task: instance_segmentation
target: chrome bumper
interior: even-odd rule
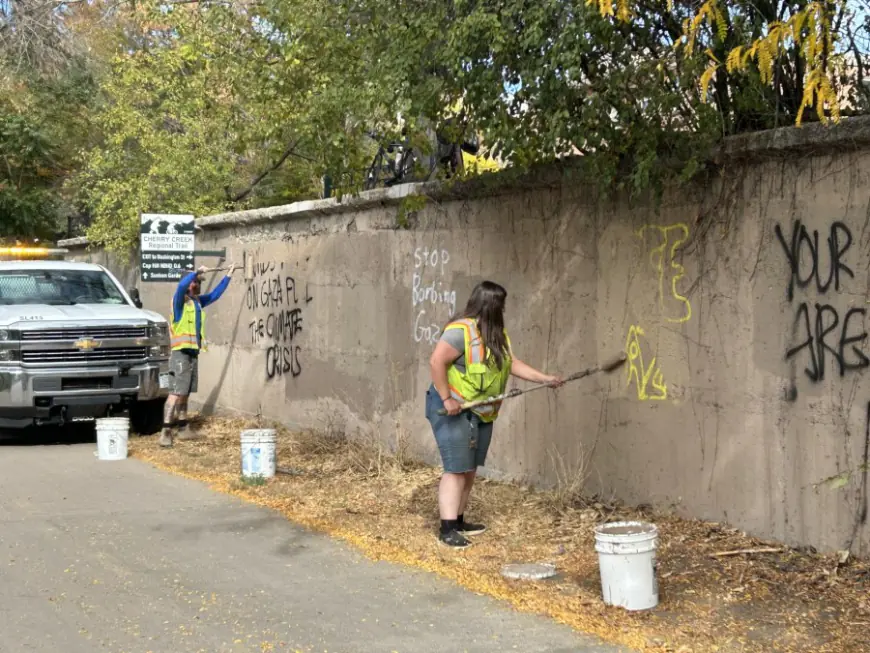
[[[168,395],[168,390],[160,388],[160,375],[168,373],[168,359],[143,362],[120,362],[84,365],[26,366],[0,364],[0,426],[21,426],[65,419],[67,414],[70,418],[100,416],[106,406],[158,399]]]

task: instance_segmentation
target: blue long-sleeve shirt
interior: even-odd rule
[[[230,276],[225,276],[221,281],[211,292],[199,295],[199,297],[192,300],[195,308],[195,323],[197,342],[198,346],[202,347],[201,338],[201,310],[218,300],[222,295],[228,286],[230,281]],[[190,272],[181,279],[173,297],[173,318],[174,322],[180,321],[183,314],[184,304],[189,287],[196,277],[197,272]]]

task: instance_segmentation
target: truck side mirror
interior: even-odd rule
[[[141,300],[140,295],[138,288],[133,288],[129,290],[129,294],[135,306],[140,309],[144,306]]]

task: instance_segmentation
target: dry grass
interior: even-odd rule
[[[260,487],[239,481],[239,432],[256,424],[253,420],[213,418],[198,423],[204,439],[161,451],[153,438],[133,439],[131,453],[161,468],[207,482],[217,489],[281,511],[290,519],[349,542],[371,557],[416,566],[447,577],[472,590],[509,601],[518,609],[546,614],[577,629],[635,649],[679,652],[786,651],[822,653],[869,651],[870,603],[866,590],[870,577],[870,564],[853,560],[841,565],[836,558],[787,550],[774,554],[713,557],[714,552],[769,546],[724,525],[680,519],[584,498],[580,490],[587,467],[561,467],[559,487],[547,492],[483,479],[475,489],[469,517],[486,522],[489,529],[468,551],[451,551],[437,545],[434,535],[438,520],[436,498],[438,470],[411,461],[399,430],[390,452],[370,433],[345,438],[337,427],[324,433],[279,431],[278,466],[283,472]],[[603,606],[592,529],[599,521],[629,518],[654,520],[662,536],[658,555],[661,604],[654,610],[640,614]],[[504,580],[498,570],[508,562],[555,562],[560,574],[553,580],[529,583]]]

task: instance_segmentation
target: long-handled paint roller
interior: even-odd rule
[[[599,372],[609,372],[621,366],[626,361],[627,357],[626,352],[621,352],[620,354],[600,364],[570,375],[564,379],[565,383],[583,378]],[[465,403],[461,405],[462,411],[477,406],[499,402],[509,398],[514,397],[539,389],[546,387],[550,387],[548,383],[540,384],[524,389],[515,389],[497,396]],[[439,409],[438,415],[447,415],[446,409]]]
[[[243,265],[236,264],[235,269],[244,269],[244,276],[245,280],[249,280],[254,277],[253,268],[253,258],[244,253],[243,259],[244,257]],[[203,271],[204,273],[221,271],[229,271],[232,266],[220,266],[222,267],[207,268]],[[172,272],[191,272],[194,270],[187,268],[173,268]]]
[[[227,266],[223,267],[205,268],[202,272],[204,273],[222,271],[229,271],[231,267]],[[173,272],[192,272],[196,270],[188,268],[174,268],[170,270]]]

